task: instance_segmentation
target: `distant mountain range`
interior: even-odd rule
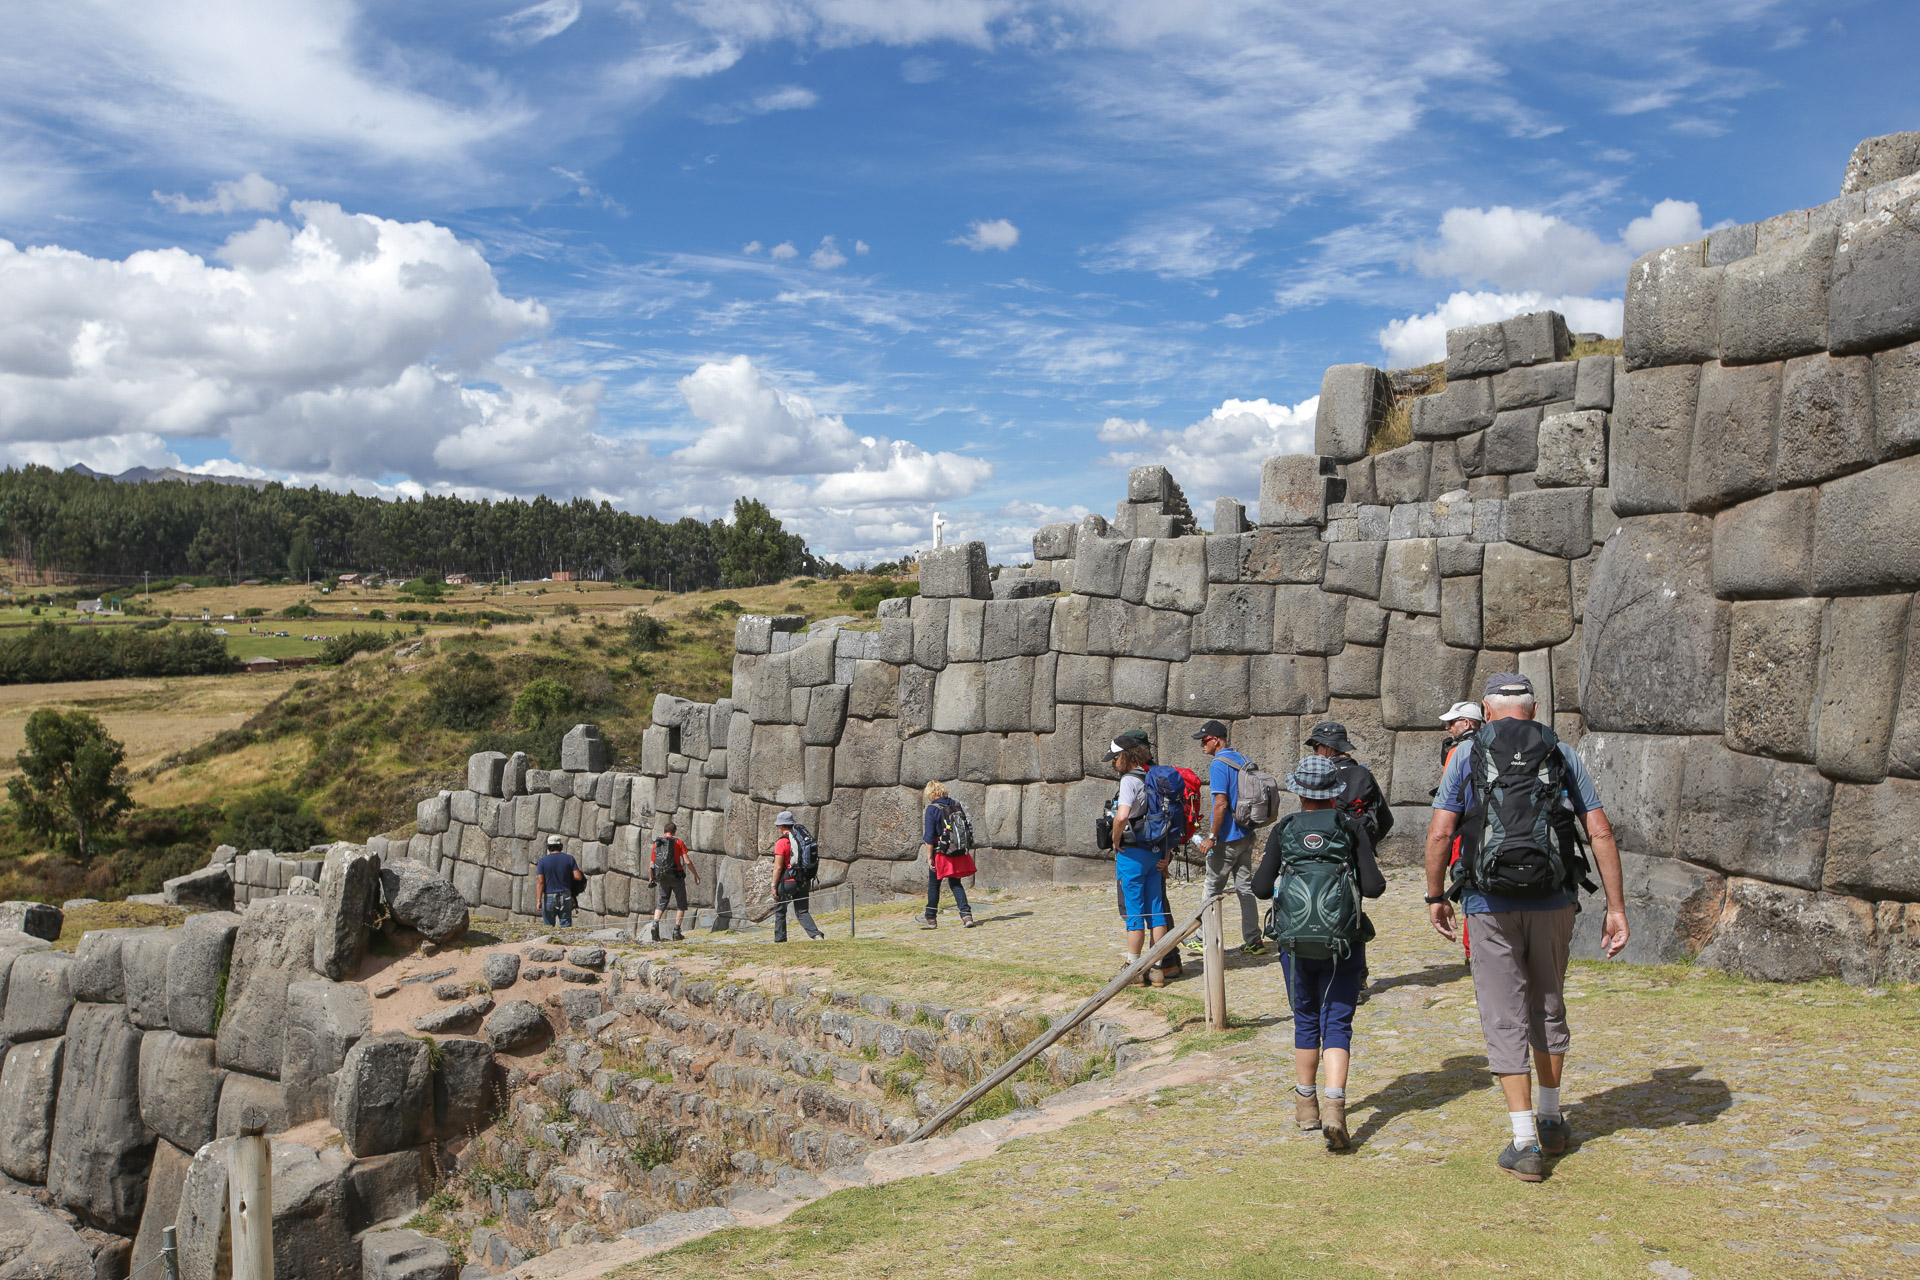
[[[164,468],[134,467],[115,475],[99,472],[82,464],[75,463],[67,471],[92,478],[128,483],[178,481],[190,484],[205,483],[244,486],[259,490],[271,482],[265,479],[227,475],[194,473],[171,467]]]

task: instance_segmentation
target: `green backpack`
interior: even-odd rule
[[[1334,809],[1297,812],[1284,818],[1278,832],[1281,866],[1264,932],[1281,950],[1301,959],[1343,959],[1372,933],[1362,909],[1354,839],[1346,820]]]

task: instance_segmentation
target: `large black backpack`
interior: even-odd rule
[[[1571,807],[1565,801],[1566,768],[1558,737],[1549,727],[1532,720],[1509,718],[1490,722],[1474,732],[1467,743],[1473,802],[1463,819],[1460,857],[1455,866],[1454,898],[1469,890],[1511,898],[1540,898],[1579,886],[1591,889]]]
[[[1264,931],[1280,950],[1302,959],[1344,959],[1354,947],[1367,940],[1369,924],[1363,912],[1358,881],[1356,843],[1348,818],[1335,809],[1301,811],[1284,817],[1277,833],[1281,865]]]

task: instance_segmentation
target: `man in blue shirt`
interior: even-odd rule
[[[571,927],[577,892],[585,887],[585,878],[573,857],[564,851],[564,842],[558,834],[547,837],[547,853],[536,864],[536,893],[541,904],[543,921],[547,926]]]
[[[1259,906],[1251,887],[1254,832],[1241,829],[1234,819],[1239,787],[1239,768],[1247,762],[1243,755],[1227,746],[1228,726],[1216,719],[1206,721],[1192,737],[1201,743],[1203,751],[1212,758],[1207,775],[1212,801],[1211,823],[1197,846],[1206,857],[1203,889],[1205,896],[1224,892],[1229,881],[1239,901],[1244,955],[1261,955],[1267,950],[1262,939]],[[1197,952],[1203,945],[1197,933],[1186,945]]]
[[[1563,991],[1577,906],[1565,888],[1542,897],[1508,898],[1485,892],[1468,882],[1460,900],[1464,912],[1472,918],[1472,976],[1491,1068],[1505,1096],[1513,1137],[1497,1161],[1501,1169],[1527,1182],[1545,1177],[1544,1156],[1565,1152],[1571,1135],[1559,1099],[1565,1055],[1570,1045]],[[1432,927],[1450,943],[1456,940],[1454,909],[1445,894],[1451,844],[1463,814],[1475,808],[1471,743],[1451,756],[1435,796],[1425,853],[1427,896]],[[1628,942],[1618,847],[1590,776],[1576,751],[1560,742],[1564,795],[1576,813],[1584,816],[1607,905],[1601,945],[1609,958],[1618,954]],[[1488,725],[1504,719],[1533,720],[1538,706],[1528,677],[1501,672],[1488,678],[1483,705]],[[1540,1083],[1537,1112],[1532,1093],[1532,1075],[1537,1072]]]

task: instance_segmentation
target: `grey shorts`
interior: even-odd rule
[[[663,912],[671,908],[683,911],[688,908],[688,898],[685,877],[677,877],[670,879],[662,879],[656,882],[656,912]]]
[[[1472,975],[1491,1071],[1495,1074],[1522,1074],[1530,1071],[1529,1051],[1556,1055],[1566,1053],[1570,1044],[1563,993],[1576,912],[1571,906],[1562,909],[1478,914],[1467,917],[1472,947]]]

